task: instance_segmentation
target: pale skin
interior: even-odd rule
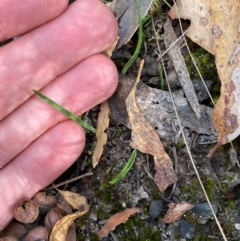
[[[72,164],[79,156],[84,148],[85,140],[84,130],[77,124],[69,120],[32,93],[31,89],[39,90],[46,95],[76,114],[81,114],[100,103],[112,95],[117,85],[117,70],[111,60],[99,53],[107,48],[117,37],[117,24],[110,10],[98,0],[78,0],[68,7],[68,0],[45,0],[37,1],[21,0],[12,0],[10,5],[8,0],[0,0],[0,41],[21,35],[18,39],[0,48],[0,197],[0,230],[3,230],[12,218],[12,212],[15,205],[23,199],[30,198],[38,191],[42,189],[52,182]]]

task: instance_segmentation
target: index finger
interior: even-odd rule
[[[0,0],[0,41],[2,41],[24,33],[56,17],[60,14],[67,8],[68,2],[67,0],[43,0],[39,1],[20,0],[22,1],[16,0]]]

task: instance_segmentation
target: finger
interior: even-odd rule
[[[22,1],[16,0],[11,0],[11,2],[8,0],[0,0],[0,7],[1,10],[0,15],[0,41],[2,41],[24,33],[54,18],[64,11],[67,8],[68,2],[67,0],[50,0],[52,1],[46,0],[37,1],[21,0]]]
[[[60,175],[78,158],[84,147],[85,137],[83,129],[77,124],[71,121],[65,121],[55,126],[40,137],[34,142],[10,163],[1,170],[0,171],[1,194],[0,199],[1,206],[0,211],[0,230],[2,230],[12,218],[13,209],[17,203],[24,199],[33,197],[32,196],[37,192],[45,187]]]
[[[53,20],[49,23],[38,28],[24,35],[17,40],[6,45],[0,49],[0,120],[2,119],[32,95],[31,88],[40,89],[52,80],[72,67],[82,60],[91,55],[100,52],[108,47],[113,42],[117,35],[117,25],[114,17],[108,8],[98,0],[80,0],[75,2],[60,16]]]
[[[64,74],[60,76],[40,91],[44,94],[69,110],[76,114],[80,114],[100,103],[111,95],[114,91],[117,85],[117,71],[115,66],[109,58],[99,54],[89,57]],[[1,132],[0,139],[0,167],[2,167],[17,155],[33,141],[45,131],[66,118],[65,116],[47,104],[37,96],[34,96],[26,102],[0,123],[0,128]]]

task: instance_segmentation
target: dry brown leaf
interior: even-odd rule
[[[188,19],[192,22],[186,33],[187,36],[199,45],[205,49],[209,52],[213,54],[213,49],[212,42],[211,35],[210,14],[209,10],[210,2],[209,0],[196,0],[192,1],[186,0],[178,0],[176,1],[177,7],[175,5],[171,8],[169,12],[169,16],[173,19],[177,19],[179,17],[184,19]]]
[[[88,206],[87,201],[85,197],[77,193],[76,193],[69,191],[64,191],[57,189],[59,193],[63,196],[67,203],[69,203],[73,208],[79,210],[77,211],[82,211],[87,209]]]
[[[127,42],[132,36],[136,30],[137,29],[139,20],[138,21],[137,6],[136,0],[117,0],[115,4],[114,5],[113,10],[117,19],[119,23],[119,35],[120,37],[117,48],[119,48]],[[152,1],[153,0],[139,0],[139,2],[141,13],[141,14],[142,19],[146,14],[151,5]]]
[[[57,222],[52,230],[51,235],[49,240],[52,241],[66,241],[66,237],[68,232],[68,230],[70,226],[74,221],[76,219],[82,216],[87,212],[89,211],[89,206],[87,206],[85,210],[81,212],[78,212],[65,216]]]
[[[130,216],[140,211],[140,209],[138,208],[130,208],[126,209],[122,212],[117,213],[110,218],[108,220],[102,228],[98,233],[98,235],[101,239],[102,238],[108,235],[109,232],[115,229],[118,225],[126,222]]]
[[[171,203],[167,206],[169,206],[169,209],[166,214],[163,218],[162,221],[165,223],[171,223],[175,221],[183,215],[186,211],[190,210],[195,206],[191,204],[186,202],[182,202],[180,203]]]
[[[95,168],[99,161],[101,157],[103,150],[103,148],[107,141],[107,134],[104,132],[109,125],[109,110],[110,112],[109,106],[107,101],[106,101],[101,104],[100,111],[98,118],[97,125],[97,130],[96,135],[97,141],[96,146],[93,153],[92,164],[94,168]],[[119,35],[109,48],[102,52],[102,54],[103,54],[110,58],[112,56],[112,52],[113,52],[118,42],[119,38]],[[113,7],[115,4],[115,0],[113,3]],[[109,8],[111,6],[110,4]]]
[[[240,39],[240,17],[239,13],[240,9],[240,2],[237,0],[230,0],[228,1],[224,1],[212,2],[210,10],[212,14],[211,14],[213,37],[213,46],[215,57],[216,66],[217,68],[219,77],[221,81],[221,94],[213,112],[213,120],[217,131],[219,135],[219,145],[224,144],[236,138],[240,133],[240,110],[239,106],[240,96]]]
[[[112,55],[112,53],[116,47],[117,44],[119,39],[119,35],[114,42],[113,42],[111,46],[101,53],[103,54],[110,58]]]
[[[172,163],[169,157],[165,151],[163,146],[158,136],[152,127],[139,110],[135,100],[136,88],[140,78],[140,74],[139,74],[136,82],[134,85],[132,90],[126,100],[126,105],[132,130],[132,138],[131,147],[138,150],[143,153],[147,153],[153,156],[155,164],[156,172],[154,179],[154,181],[158,187],[161,192],[162,192],[171,184],[177,181],[177,177],[174,171]],[[139,73],[141,72],[141,68],[143,65],[143,61],[141,65]]]
[[[237,0],[231,0],[227,1],[223,0],[216,1],[200,0],[193,1],[183,0],[178,0],[177,4],[179,8],[179,15],[183,18],[187,18],[191,20],[191,25],[187,32],[187,36],[204,48],[215,55],[215,57],[218,74],[222,84],[221,91],[221,95],[214,109],[213,116],[214,123],[219,136],[218,141],[218,145],[209,153],[209,157],[213,154],[217,147],[233,140],[240,134],[240,110],[239,106],[240,96],[240,85],[239,87],[240,72],[240,17],[239,13],[240,9],[240,2]],[[171,17],[176,18],[178,15],[175,7],[173,7],[169,13]]]
[[[101,104],[100,111],[98,118],[97,125],[97,131],[96,135],[97,141],[95,149],[93,154],[92,163],[93,167],[95,168],[99,161],[101,157],[103,150],[103,146],[106,144],[107,140],[107,134],[104,132],[109,125],[109,106],[107,101],[106,101]]]

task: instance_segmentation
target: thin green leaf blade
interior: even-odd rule
[[[138,39],[137,45],[134,53],[130,59],[129,60],[124,67],[122,71],[122,75],[123,74],[125,75],[128,70],[134,62],[138,56],[139,53],[141,48],[142,43],[143,35],[142,20],[141,15],[140,5],[138,0],[136,0],[137,4],[137,10],[139,22],[139,26]]]
[[[133,165],[136,159],[137,154],[137,150],[133,150],[133,151],[128,161],[118,175],[111,181],[110,180],[110,184],[116,184],[118,182],[126,175]]]
[[[40,92],[36,90],[32,90],[34,93],[50,105],[54,108],[59,111],[66,116],[86,129],[94,133],[96,133],[96,129],[71,112],[66,109],[49,98]]]

